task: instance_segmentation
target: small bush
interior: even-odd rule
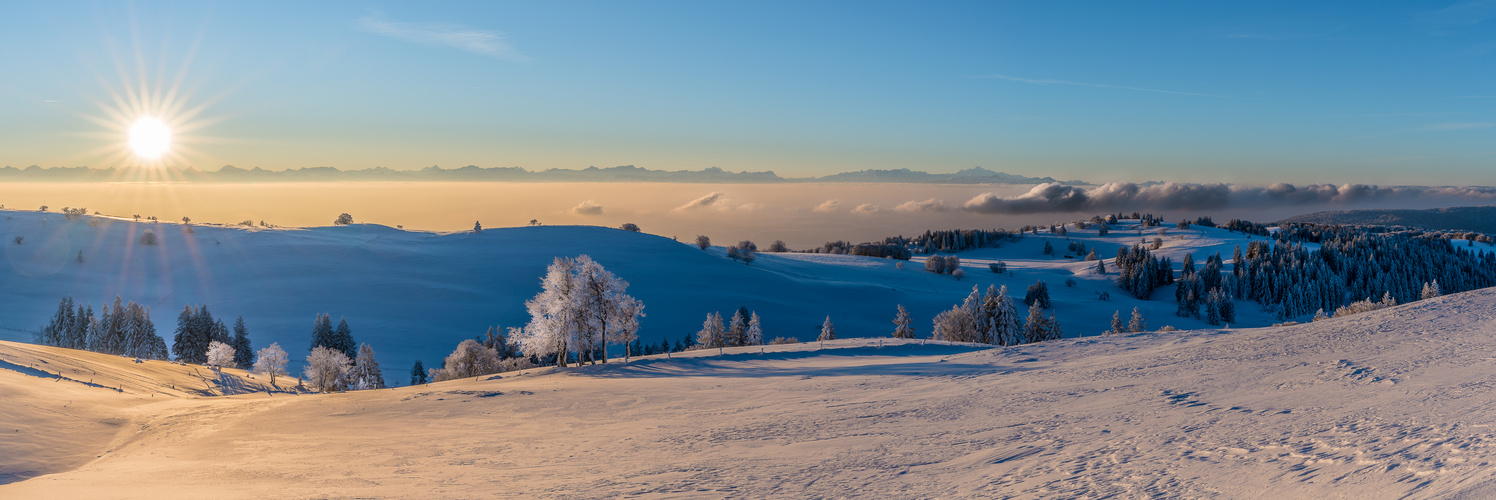
[[[155,233],[151,230],[146,230],[141,235],[139,239],[139,244],[150,246],[158,245],[158,239]]]
[[[24,236],[15,236],[13,239],[14,244],[21,245],[24,239]]]
[[[641,232],[640,227],[633,223],[625,223],[620,226],[621,230],[632,232]]]
[[[1174,327],[1169,325],[1166,325],[1159,329],[1159,332],[1172,332],[1178,330]]]
[[[1007,266],[1005,262],[1001,261],[997,261],[989,264],[989,268],[993,273],[1002,274],[1007,272]]]
[[[801,342],[795,338],[781,337],[777,337],[772,340],[768,343],[771,345],[797,344]]]

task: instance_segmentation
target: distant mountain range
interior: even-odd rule
[[[1371,209],[1317,212],[1290,217],[1280,222],[1288,223],[1303,223],[1351,225],[1403,226],[1428,230],[1467,231],[1486,233],[1496,233],[1496,206],[1475,206],[1471,207],[1455,207],[1428,209]]]
[[[34,165],[26,168],[0,167],[0,181],[136,182],[147,181],[180,182],[290,182],[313,181],[497,181],[520,182],[667,182],[690,183],[784,183],[807,182],[980,184],[990,183],[1021,184],[1059,183],[1073,185],[1090,185],[1080,180],[1058,181],[1050,177],[1030,177],[993,171],[977,167],[946,174],[935,174],[907,169],[869,170],[842,173],[820,177],[792,178],[781,177],[772,171],[752,172],[731,172],[715,167],[694,171],[653,170],[632,166],[620,166],[604,168],[528,170],[518,167],[484,167],[469,166],[449,170],[435,166],[417,170],[396,170],[383,167],[347,170],[328,167],[314,167],[274,171],[257,168],[245,169],[229,165],[214,171],[175,168],[153,169],[142,168],[100,169],[85,167],[40,167]]]

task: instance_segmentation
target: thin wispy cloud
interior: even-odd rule
[[[715,206],[723,206],[718,204],[719,201],[723,201],[724,196],[724,192],[713,192],[688,202],[674,209],[676,211],[689,211],[703,209]]]
[[[501,32],[477,29],[446,23],[414,23],[394,21],[388,19],[381,14],[373,14],[357,19],[357,26],[363,31],[419,44],[448,47],[494,58],[520,62],[526,61],[527,57],[507,42]]]
[[[1031,79],[999,74],[974,76],[974,78],[993,79],[1045,86],[1053,85],[1076,86],[1125,90],[1176,95],[1230,99],[1231,97],[1219,95],[1137,87],[1107,84],[1079,82],[1049,79]]]
[[[820,212],[824,213],[836,211],[839,207],[840,203],[838,199],[830,199],[817,206],[813,209],[816,212]]]
[[[1417,22],[1432,24],[1455,25],[1474,25],[1496,17],[1496,0],[1477,0],[1457,3],[1441,9],[1421,14],[1415,18]]]

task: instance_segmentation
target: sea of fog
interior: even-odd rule
[[[486,227],[519,226],[534,220],[547,225],[594,225],[615,227],[631,221],[645,232],[687,240],[707,234],[717,245],[747,239],[763,245],[778,239],[799,250],[835,240],[870,241],[901,234],[910,235],[929,229],[978,228],[1015,228],[1090,217],[1091,213],[978,214],[962,210],[960,205],[978,195],[1019,196],[1034,186],[825,183],[767,184],[421,182],[261,183],[6,183],[0,184],[0,203],[7,209],[82,207],[109,215],[151,217],[173,221],[189,216],[194,222],[237,223],[245,220],[292,227],[330,225],[340,213],[350,213],[356,222],[400,226],[408,230],[447,231],[470,230],[477,221]],[[1172,220],[1210,216],[1221,222],[1235,217],[1263,223],[1312,211],[1357,208],[1422,208],[1485,204],[1466,199],[1416,198],[1365,205],[1281,205],[1180,211],[1144,210]]]

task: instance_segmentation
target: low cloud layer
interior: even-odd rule
[[[839,207],[840,203],[839,200],[834,199],[830,199],[817,206],[813,209],[816,212],[828,213],[836,211]]]
[[[1042,184],[1021,195],[1005,197],[988,192],[979,195],[962,204],[961,209],[969,212],[987,214],[1023,214],[1057,212],[1093,212],[1152,209],[1201,210],[1235,207],[1258,207],[1264,204],[1287,205],[1341,205],[1380,201],[1422,198],[1465,198],[1488,201],[1496,198],[1496,187],[1468,187],[1382,186],[1358,184],[1313,184],[1300,187],[1285,183],[1276,183],[1266,187],[1246,187],[1223,184],[1185,184],[1167,183],[1145,186],[1130,183],[1114,182],[1090,189],[1058,184]]]
[[[592,200],[587,200],[572,208],[571,213],[579,215],[599,215],[603,213],[603,207]]]
[[[894,210],[902,212],[943,212],[949,210],[949,208],[944,201],[936,198],[932,198],[922,201],[909,201],[895,206]]]

